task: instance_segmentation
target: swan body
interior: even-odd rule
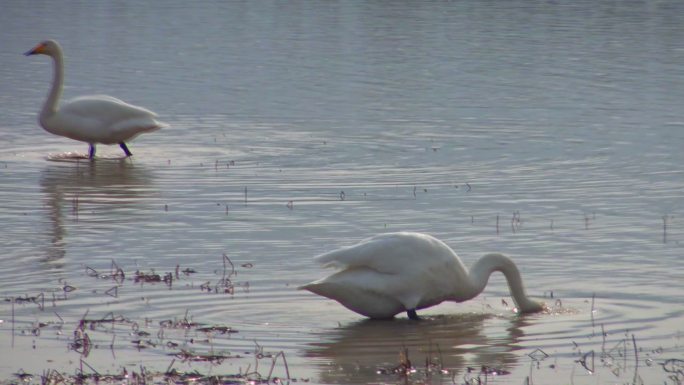
[[[300,287],[314,293],[337,301],[351,310],[370,318],[391,318],[405,310],[411,319],[417,319],[416,310],[436,305],[444,301],[462,302],[473,298],[483,291],[492,272],[499,271],[505,275],[513,298],[519,311],[523,313],[543,311],[543,305],[530,299],[526,296],[519,271],[511,259],[501,254],[487,254],[475,263],[468,271],[454,251],[443,242],[427,234],[404,232],[377,235],[352,246],[339,249],[318,256],[314,259],[326,267],[338,268],[336,273]]]
[[[54,70],[52,86],[47,99],[39,115],[39,122],[44,129],[51,133],[72,139],[89,143],[89,158],[93,158],[95,154],[95,144],[119,144],[127,156],[132,155],[125,143],[142,133],[155,131],[168,125],[157,120],[154,112],[141,107],[132,105],[114,97],[103,95],[82,96],[65,102],[59,107],[59,101],[62,93],[63,83],[64,61],[61,47],[56,41],[48,40],[40,43],[24,55],[44,54],[53,58]]]

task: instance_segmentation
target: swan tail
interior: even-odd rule
[[[130,119],[122,122],[112,127],[112,132],[110,136],[107,140],[103,140],[100,142],[107,144],[112,144],[124,141],[129,141],[144,133],[149,133],[168,127],[169,125],[163,122],[147,118],[149,119]]]
[[[336,250],[319,255],[314,258],[314,260],[325,268],[335,268],[340,269],[346,267],[350,265],[349,261],[347,260],[349,255],[348,248]]]
[[[311,283],[303,285],[297,287],[296,289],[299,290],[307,290],[311,291],[310,289]]]

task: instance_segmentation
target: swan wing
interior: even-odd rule
[[[105,95],[81,96],[64,103],[57,112],[58,123],[65,131],[64,135],[80,140],[109,144],[128,140],[143,132],[153,131],[168,126],[164,123],[160,122],[155,119],[157,115],[153,112],[142,107],[132,105],[113,97]]]
[[[60,108],[60,112],[67,113],[76,116],[87,118],[97,116],[100,120],[113,122],[124,119],[149,117],[153,118],[158,116],[155,113],[147,109],[127,103],[117,98],[106,95],[90,95],[88,96],[83,96],[72,99],[64,103]]]
[[[384,274],[418,274],[422,271],[431,270],[438,266],[451,269],[454,263],[460,263],[455,254],[446,244],[427,234],[405,232],[382,234],[366,239],[355,245],[332,251],[315,257],[316,261],[327,267],[334,267],[340,269],[368,268]]]

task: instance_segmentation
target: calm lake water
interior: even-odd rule
[[[684,267],[684,3],[677,1],[511,1],[439,2],[379,1],[228,1],[6,2],[0,13],[0,246],[0,379],[11,380],[14,372],[115,373],[135,371],[196,371],[205,374],[267,373],[322,384],[403,383],[465,383],[484,378],[481,367],[499,370],[488,382],[523,384],[679,383],[684,380]],[[313,263],[311,257],[379,233],[404,230],[427,232],[447,242],[469,266],[487,251],[507,253],[519,264],[528,292],[554,308],[551,313],[515,317],[503,275],[493,275],[484,294],[464,304],[447,303],[421,312],[428,320],[371,322],[335,303],[295,287],[330,273]],[[53,161],[49,154],[87,151],[87,145],[52,135],[39,128],[36,117],[51,82],[52,70],[48,57],[21,55],[45,38],[59,39],[66,53],[65,98],[103,92],[156,111],[171,128],[137,138],[129,146],[135,157],[122,161],[119,147],[100,146],[97,161]],[[406,379],[392,373],[404,348],[417,370]],[[229,356],[219,365],[189,360],[181,351]],[[173,283],[135,281],[135,272],[173,276]],[[74,332],[83,318],[91,344],[87,353]],[[207,332],[192,323],[219,327]]]

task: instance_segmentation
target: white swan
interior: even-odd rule
[[[51,133],[84,142],[89,143],[89,159],[95,157],[95,143],[110,144],[119,144],[127,156],[133,155],[124,143],[142,133],[154,131],[168,125],[156,120],[156,114],[144,108],[132,105],[110,96],[102,95],[84,96],[73,99],[58,106],[63,86],[63,75],[64,69],[62,49],[56,41],[48,40],[40,43],[24,55],[43,54],[52,57],[54,65],[54,72],[52,86],[45,103],[39,115],[39,122],[44,129]]]
[[[416,310],[436,305],[444,301],[462,302],[473,298],[483,291],[492,272],[499,271],[504,274],[519,312],[526,313],[543,311],[543,305],[528,298],[525,293],[520,273],[512,260],[501,254],[486,254],[474,264],[468,272],[456,253],[443,242],[429,235],[419,233],[402,232],[377,235],[352,246],[339,249],[318,256],[314,259],[327,267],[337,267],[341,270],[329,276],[300,287],[314,293],[337,301],[351,310],[370,318],[390,318],[406,310],[409,318],[418,319]]]

